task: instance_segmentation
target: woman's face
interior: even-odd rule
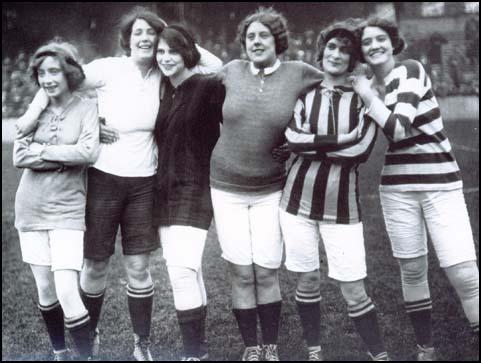
[[[369,65],[374,66],[384,64],[389,61],[393,58],[393,46],[390,38],[387,32],[382,29],[378,27],[373,27],[369,26],[364,29],[362,36],[361,43],[363,55],[366,61]]]
[[[182,73],[186,69],[185,64],[183,59],[180,53],[176,50],[171,48],[163,38],[160,38],[158,44],[156,58],[159,68],[166,77],[170,77],[178,75]]]
[[[246,37],[245,44],[247,56],[258,68],[272,66],[275,62],[277,58],[275,47],[275,39],[268,27],[257,21],[250,24],[246,32]]]
[[[323,56],[322,63],[323,70],[327,73],[337,76],[342,75],[348,72],[350,57],[349,48],[344,44],[343,40],[335,37],[332,37],[327,43],[325,47]]]
[[[132,26],[132,30],[130,38],[130,42],[131,56],[134,60],[138,61],[149,62],[153,60],[154,54],[154,48],[157,38],[157,34],[154,28],[151,27],[148,22],[143,19],[136,19]]]
[[[44,60],[40,65],[37,72],[39,86],[44,89],[48,97],[53,98],[57,98],[62,96],[70,92],[66,76],[58,58],[51,56],[47,56]]]

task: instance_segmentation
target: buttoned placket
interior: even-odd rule
[[[262,93],[263,91],[265,80],[265,75],[264,70],[265,69],[261,68],[258,73],[260,80],[259,92]]]

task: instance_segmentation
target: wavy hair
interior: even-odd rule
[[[182,58],[186,67],[190,69],[196,65],[199,61],[201,56],[199,52],[196,47],[194,38],[192,34],[186,27],[177,24],[168,26],[163,30],[159,38],[165,40],[169,47],[178,51]]]

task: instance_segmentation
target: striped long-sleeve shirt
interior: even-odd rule
[[[290,169],[280,206],[289,213],[324,222],[345,224],[358,223],[361,219],[358,179],[358,164],[367,160],[375,141],[377,131],[375,123],[364,115],[364,109],[359,98],[350,87],[335,87],[333,91],[321,86],[312,90],[297,101],[291,121],[285,133],[289,146],[297,155]],[[354,141],[342,144],[339,135],[353,132],[359,135]]]
[[[385,77],[384,82],[386,87],[384,103],[379,99],[375,98],[367,112],[379,125],[389,140],[389,147],[386,153],[380,187],[380,191],[413,191],[450,190],[462,188],[462,182],[458,165],[453,154],[450,143],[444,131],[442,119],[438,103],[432,90],[431,82],[422,65],[414,60],[406,60],[396,64],[392,71]]]

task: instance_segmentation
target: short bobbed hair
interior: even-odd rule
[[[316,61],[317,59],[322,69],[322,63],[326,46],[329,41],[333,38],[337,38],[343,41],[344,45],[348,47],[348,52],[350,56],[348,71],[352,72],[356,66],[356,62],[360,59],[360,43],[356,31],[362,19],[350,18],[343,21],[335,22],[330,25],[319,33],[317,40],[317,49],[318,51]]]
[[[75,91],[85,79],[85,75],[80,64],[77,48],[73,44],[63,41],[55,40],[49,42],[37,49],[32,58],[30,68],[31,76],[37,85],[40,86],[38,79],[38,71],[42,63],[48,56],[57,58],[66,77],[67,83],[70,91]]]
[[[165,40],[169,47],[177,51],[181,56],[183,60],[186,67],[190,69],[196,65],[199,61],[201,56],[196,46],[194,37],[190,31],[185,27],[181,25],[171,25],[164,28],[159,38]]]
[[[120,43],[121,47],[128,56],[131,54],[130,39],[132,33],[132,29],[133,25],[137,19],[142,19],[148,23],[156,32],[158,36],[168,24],[155,13],[143,7],[135,6],[130,12],[123,16],[120,22]]]
[[[357,31],[360,41],[362,41],[362,36],[363,32],[366,27],[377,27],[383,30],[387,33],[390,38],[393,48],[393,55],[400,54],[407,46],[406,42],[400,34],[398,27],[395,22],[389,20],[384,18],[378,17],[370,17],[359,26]],[[361,50],[360,57],[361,62],[366,63],[363,55]]]
[[[288,33],[287,20],[283,15],[272,8],[265,8],[261,7],[253,13],[244,18],[238,26],[238,30],[237,37],[241,44],[242,49],[245,50],[247,28],[254,22],[259,22],[269,29],[275,40],[275,46],[276,54],[279,55],[285,52],[288,48]]]

